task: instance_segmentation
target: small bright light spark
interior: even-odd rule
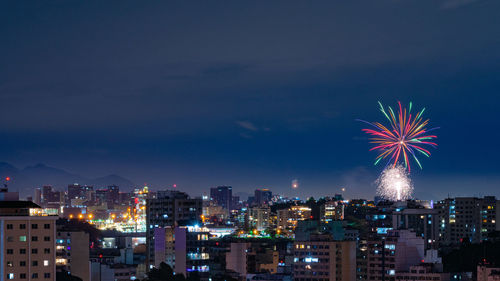
[[[392,201],[404,201],[412,198],[413,186],[406,170],[402,165],[398,165],[395,167],[389,166],[383,171],[381,175],[377,180],[377,194],[383,198]]]
[[[299,183],[297,179],[293,179],[295,180],[292,180],[292,185],[290,186],[294,189],[297,189],[299,187]]]

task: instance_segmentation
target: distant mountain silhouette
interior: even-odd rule
[[[96,187],[101,187],[111,185],[111,184],[119,186],[121,189],[128,190],[132,190],[130,189],[136,185],[129,180],[118,175],[113,174],[106,176],[102,177],[91,180],[91,185],[95,186]]]
[[[19,191],[21,198],[28,196],[32,196],[34,193],[34,188],[46,185],[51,185],[57,190],[66,190],[68,184],[78,183],[84,185],[92,185],[96,188],[105,187],[109,185],[115,185],[119,186],[121,190],[130,191],[135,185],[133,182],[118,175],[109,175],[93,179],[88,178],[57,168],[48,166],[40,163],[33,166],[28,166],[23,169],[19,169],[11,164],[4,162],[0,162],[0,176],[3,183],[6,177],[10,177],[12,181],[8,182],[9,190],[14,191]]]

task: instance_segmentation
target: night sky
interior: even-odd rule
[[[378,109],[377,101],[394,106],[398,100],[425,109],[432,126],[439,126],[437,148],[429,159],[421,158],[424,169],[411,171],[417,197],[427,199],[466,195],[500,195],[499,133],[500,57],[500,0],[246,1],[65,1],[2,1],[0,5],[0,160],[21,167],[39,162],[90,177],[118,174],[139,184],[148,183],[156,190],[176,183],[178,188],[196,195],[215,185],[232,185],[236,192],[251,192],[258,187],[267,187],[287,195],[312,196],[331,195],[346,187],[346,196],[370,198],[374,195],[373,183],[384,166],[372,166],[375,158],[356,118],[374,121],[385,121]],[[300,187],[296,192],[290,189],[292,179],[299,179]]]

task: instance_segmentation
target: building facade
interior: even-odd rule
[[[248,209],[248,224],[251,229],[255,229],[259,231],[263,231],[269,228],[270,224],[270,215],[271,211],[269,207],[268,207],[262,206],[264,207],[252,207]]]
[[[294,235],[294,231],[297,226],[298,222],[303,220],[310,219],[311,215],[311,208],[304,206],[292,206],[287,209],[277,210],[277,227],[279,232],[283,235],[292,237]]]
[[[396,272],[408,272],[411,266],[417,265],[421,263],[425,256],[424,249],[424,243],[423,238],[416,235],[416,233],[409,230],[388,230],[387,233],[369,239],[366,243],[366,275],[368,280],[383,280],[392,281],[396,280]]]
[[[183,226],[179,227],[171,227],[155,228],[155,266],[159,266],[162,261],[171,266],[176,274],[182,274],[188,277],[191,273],[196,272],[201,276],[208,276],[209,271],[210,253],[210,243],[209,238],[210,234],[208,229],[204,227],[194,226]]]
[[[56,257],[55,244],[56,230],[55,223],[57,216],[51,215],[39,206],[31,202],[23,201],[2,201],[0,205],[0,268],[1,280],[16,280],[23,281],[30,280],[51,281],[56,279],[56,267],[55,263]]]
[[[333,241],[327,236],[311,237],[311,241],[294,241],[294,258],[293,273],[294,281],[329,281],[356,280],[356,243],[353,241]]]
[[[392,215],[392,224],[394,229],[406,229],[414,231],[417,236],[421,236],[424,240],[426,250],[431,249],[438,249],[439,245],[439,227],[440,221],[439,211],[435,209],[423,208],[397,208]]]
[[[223,208],[227,210],[231,210],[232,206],[232,187],[230,186],[219,186],[215,187],[210,188],[210,197],[211,201],[215,203],[217,206],[221,206]]]
[[[344,218],[344,204],[341,203],[337,201],[329,201],[327,202],[321,206],[320,211],[321,222],[327,223],[333,221],[343,220]]]
[[[82,281],[90,281],[90,272],[89,249],[89,234],[82,231],[59,231],[58,229],[56,237],[56,267],[57,271],[65,271],[71,273],[71,275],[76,276],[82,279]]]
[[[146,236],[147,256],[146,258],[148,266],[152,266],[154,263],[155,254],[154,229],[160,227],[183,225],[193,225],[201,221],[202,209],[202,198],[190,198],[189,195],[183,192],[175,191],[158,191],[156,198],[148,199],[146,209]]]
[[[500,227],[497,222],[500,218],[500,212],[498,212],[499,201],[493,196],[488,196],[483,198],[469,197],[448,198],[440,201],[435,204],[435,209],[439,210],[440,219],[441,219],[439,228],[440,234],[440,241],[445,245],[455,245],[460,243],[466,239],[473,243],[477,243],[488,239],[488,234],[494,231],[499,231]]]

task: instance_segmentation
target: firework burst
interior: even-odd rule
[[[394,167],[390,166],[385,169],[377,180],[377,194],[383,198],[392,201],[404,201],[410,199],[412,196],[413,190],[413,186],[411,181],[405,168],[401,164]]]
[[[404,163],[404,167],[411,171],[410,160],[413,158],[418,165],[422,170],[422,165],[417,157],[418,153],[430,157],[430,151],[425,148],[427,146],[434,147],[438,146],[433,140],[438,137],[427,133],[438,128],[426,129],[430,119],[425,120],[422,118],[425,108],[415,114],[412,114],[412,103],[409,104],[409,108],[403,108],[400,102],[398,102],[399,109],[396,115],[390,106],[386,109],[379,101],[380,109],[389,122],[389,126],[387,127],[377,122],[370,122],[359,120],[372,126],[375,129],[363,129],[361,130],[371,136],[370,141],[374,146],[369,151],[377,150],[379,154],[376,159],[375,166],[382,160],[387,160],[386,168],[390,165],[395,168],[400,161]]]

